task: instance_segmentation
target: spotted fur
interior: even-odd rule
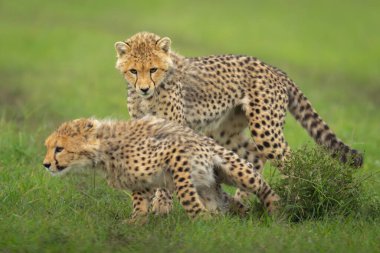
[[[234,153],[217,144],[210,138],[198,135],[189,128],[158,118],[148,116],[138,120],[126,121],[104,121],[93,119],[80,119],[64,123],[48,137],[45,143],[47,151],[43,164],[51,173],[55,175],[84,168],[98,168],[103,171],[109,184],[116,188],[132,190],[133,202],[132,222],[145,217],[150,210],[150,205],[171,198],[170,196],[153,196],[157,187],[163,189],[159,194],[175,192],[180,202],[190,217],[194,218],[203,214],[228,211],[234,202],[228,202],[225,195],[221,189],[220,184],[224,183],[238,187],[245,191],[251,192],[257,195],[270,213],[274,211],[278,197],[251,164],[240,158]],[[161,207],[165,207],[168,203],[157,203]],[[164,208],[161,213],[169,211]]]

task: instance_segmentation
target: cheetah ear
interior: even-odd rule
[[[130,48],[130,47],[127,43],[119,41],[120,42],[116,42],[115,45],[114,44],[117,53],[117,57],[120,57],[127,53],[127,52]]]
[[[94,133],[95,127],[95,122],[93,121],[95,120],[82,118],[82,119],[75,120],[78,131],[80,135],[87,139]]]
[[[80,128],[76,128],[82,133],[84,133],[93,130],[95,122],[94,120],[90,119],[82,118],[77,119],[73,120],[74,125],[78,126]]]
[[[170,50],[171,42],[170,38],[166,37],[159,39],[156,43],[157,46],[165,52],[168,53]]]

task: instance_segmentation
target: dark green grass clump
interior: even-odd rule
[[[312,219],[320,219],[337,215],[341,215],[346,216],[354,213],[360,209],[362,198],[362,179],[354,174],[357,169],[351,168],[348,164],[343,164],[333,158],[324,150],[320,148],[312,148],[307,147],[293,152],[291,157],[286,163],[284,169],[283,177],[274,184],[274,187],[281,198],[281,213],[290,221],[297,222]]]

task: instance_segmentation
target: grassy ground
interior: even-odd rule
[[[84,177],[51,178],[41,166],[44,153],[43,140],[58,123],[73,118],[90,116],[128,118],[125,100],[125,86],[121,77],[114,68],[115,54],[112,44],[144,29],[171,37],[175,50],[189,56],[225,53],[247,54],[256,56],[288,72],[310,99],[318,111],[344,141],[358,149],[365,151],[365,167],[358,173],[365,176],[372,175],[365,183],[365,195],[378,195],[380,191],[379,181],[380,117],[379,107],[380,103],[380,40],[378,12],[380,6],[377,1],[356,2],[352,1],[222,1],[210,3],[202,1],[54,1],[0,1],[0,242],[0,252],[112,252],[116,251],[133,252],[248,252],[380,252],[379,214],[370,219],[364,215],[348,218],[339,217],[300,223],[273,221],[253,215],[245,219],[222,217],[209,221],[190,222],[179,207],[167,218],[155,218],[144,228],[120,224],[131,212],[129,193],[108,188],[100,178]],[[293,149],[312,141],[293,119],[289,118],[285,135]]]

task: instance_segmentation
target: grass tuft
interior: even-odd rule
[[[282,215],[286,217],[289,221],[296,222],[312,219],[321,219],[333,216],[345,216],[355,214],[360,210],[363,203],[363,182],[365,179],[356,175],[357,169],[351,168],[348,164],[343,164],[330,156],[324,149],[317,147],[305,147],[294,152],[284,167],[284,176],[273,185],[274,188],[281,197],[281,203]]]

